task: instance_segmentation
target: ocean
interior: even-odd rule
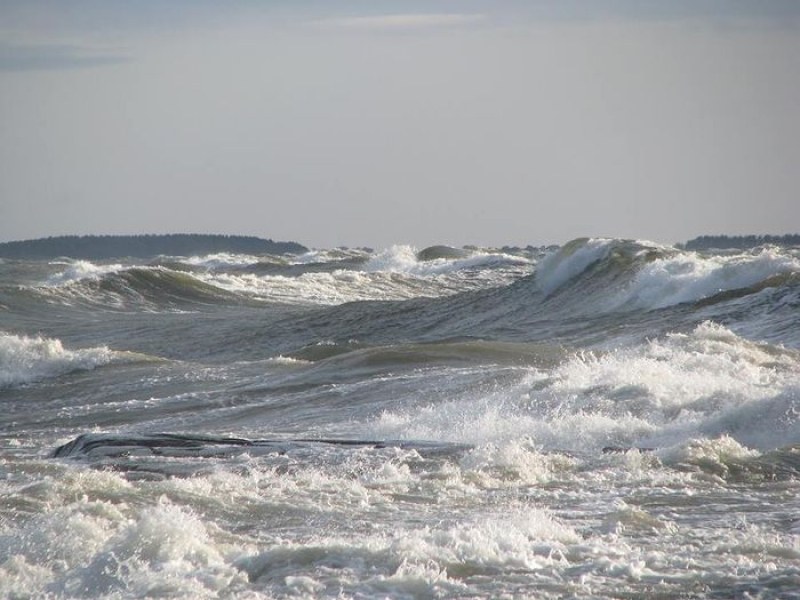
[[[322,249],[296,255],[220,254],[104,260],[0,260],[0,596],[8,598],[800,598],[800,248],[764,246],[746,250],[693,252],[642,241],[582,238],[551,248]]]

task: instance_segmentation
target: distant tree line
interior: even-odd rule
[[[44,259],[60,257],[68,257],[80,259],[102,259],[128,257],[141,258],[162,255],[184,256],[225,252],[249,254],[296,254],[307,252],[307,248],[295,242],[278,242],[251,236],[196,234],[167,234],[165,235],[111,235],[61,236],[30,240],[0,243],[0,257],[18,259]]]
[[[771,235],[756,235],[734,236],[721,235],[711,236],[700,236],[678,246],[685,249],[690,250],[723,249],[748,249],[763,245],[797,246],[800,245],[800,234],[788,234],[783,236]]]

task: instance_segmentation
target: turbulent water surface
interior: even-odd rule
[[[0,597],[443,598],[800,598],[800,249],[763,247],[744,252],[687,252],[643,242],[584,239],[546,250],[451,249],[321,250],[298,256],[215,255],[107,261],[0,261]]]

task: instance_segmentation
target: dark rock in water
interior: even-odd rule
[[[53,453],[53,458],[75,458],[92,459],[137,456],[182,457],[196,457],[229,456],[246,452],[264,454],[281,454],[293,449],[304,449],[317,447],[370,448],[394,448],[413,449],[430,455],[456,453],[465,450],[468,446],[457,444],[425,442],[310,438],[278,439],[250,439],[230,437],[160,433],[152,434],[111,434],[93,433],[80,435],[75,439],[55,449]]]
[[[429,261],[439,259],[456,259],[469,257],[470,253],[468,250],[455,248],[443,245],[437,245],[423,249],[417,253],[417,259],[421,261]]]
[[[640,453],[653,452],[656,448],[642,447],[634,447],[612,446],[607,446],[602,449],[603,454],[610,454],[623,453],[631,451],[640,452]]]
[[[85,462],[95,468],[123,473],[126,478],[137,480],[161,480],[174,477],[192,477],[212,472],[218,465],[219,460],[230,459],[244,455],[264,461],[280,472],[285,472],[294,465],[312,463],[323,465],[341,463],[341,453],[364,449],[379,451],[393,448],[414,450],[421,461],[446,461],[458,458],[471,447],[459,444],[395,441],[377,441],[346,439],[249,439],[233,437],[160,433],[156,434],[113,434],[93,433],[84,434],[54,450],[52,457]]]
[[[67,458],[128,455],[142,449],[151,454],[166,455],[194,450],[199,453],[203,448],[224,446],[237,447],[245,447],[253,444],[250,440],[238,438],[195,436],[191,436],[171,434],[147,434],[135,436],[129,436],[113,434],[82,434],[70,442],[55,449],[52,457],[59,458]]]

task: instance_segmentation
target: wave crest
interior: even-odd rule
[[[31,288],[34,292],[52,300],[67,304],[77,303],[119,310],[136,307],[154,310],[164,307],[186,304],[215,304],[244,298],[237,294],[201,280],[194,274],[175,270],[161,266],[130,266],[114,265],[98,266],[86,261],[79,261],[60,274],[50,277],[44,286]]]
[[[737,254],[713,255],[682,251],[645,241],[581,238],[568,243],[540,261],[533,276],[536,289],[548,297],[558,294],[561,302],[573,295],[575,300],[594,312],[606,312],[618,310],[654,310],[686,303],[698,302],[716,297],[723,300],[791,283],[800,272],[800,257],[777,247],[764,247]]]
[[[55,338],[18,336],[11,334],[0,333],[0,389],[55,377],[78,370],[90,370],[109,363],[118,355],[106,347],[101,347],[73,350],[64,348],[61,341]]]

